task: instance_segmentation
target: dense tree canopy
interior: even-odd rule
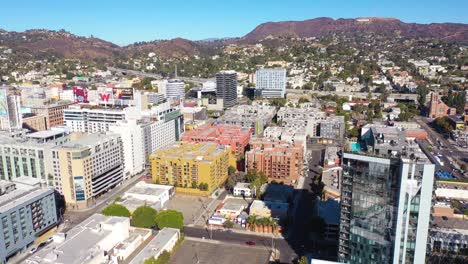
[[[135,227],[146,228],[152,228],[157,226],[156,222],[156,218],[157,212],[156,210],[148,206],[139,206],[133,213],[131,220],[131,225]]]
[[[102,214],[108,216],[115,216],[130,217],[131,214],[129,210],[124,206],[119,204],[111,204],[104,209],[102,210]]]
[[[155,218],[157,226],[160,229],[167,227],[173,228],[182,229],[184,224],[183,221],[184,219],[183,214],[177,211],[173,210],[166,210],[158,213]]]

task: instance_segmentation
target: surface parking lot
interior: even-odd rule
[[[254,263],[256,264],[269,263],[269,259],[270,253],[268,249],[264,247],[256,245],[252,246],[223,243],[219,243],[205,242],[189,240],[186,238],[182,245],[178,248],[175,254],[171,257],[170,264],[186,263],[221,264],[219,263],[228,264],[239,264]]]
[[[185,195],[175,194],[170,200],[165,207],[171,210],[176,210],[182,213],[184,217],[184,225],[192,224],[196,218],[198,218],[200,215],[212,200],[211,198],[203,197],[189,196]]]

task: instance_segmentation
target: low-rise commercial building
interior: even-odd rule
[[[26,260],[27,264],[55,263],[58,264],[80,264],[103,263],[118,263],[127,259],[133,251],[141,245],[144,240],[150,236],[151,230],[146,230],[130,228],[130,219],[126,217],[105,216],[101,214],[94,214],[70,230],[66,233],[58,233],[53,236],[53,242],[49,244],[33,255]]]
[[[156,259],[165,251],[170,252],[172,251],[180,238],[180,230],[178,229],[165,227],[161,230],[158,233],[142,250],[139,254],[134,257],[130,262],[130,264],[139,264],[144,263],[146,259],[153,257]]]
[[[0,181],[0,262],[5,263],[7,258],[24,249],[33,242],[41,234],[56,225],[58,221],[56,204],[54,192],[52,188],[48,188],[43,181],[27,177],[20,177],[12,181]]]
[[[138,207],[143,205],[147,205],[157,210],[161,210],[175,193],[173,186],[166,185],[150,184],[141,181],[124,193],[124,194],[121,200],[117,202],[127,207],[130,211],[134,211]]]
[[[258,200],[254,200],[251,205],[249,209],[249,214],[254,216],[261,217],[270,217],[279,219],[283,219],[287,217],[289,207],[289,203],[281,203],[264,201]]]
[[[292,145],[279,140],[271,139],[253,138],[250,142],[250,150],[246,152],[245,157],[246,167],[246,171],[253,170],[260,172],[264,172],[270,181],[282,182],[286,184],[295,184],[302,174],[303,166],[303,148],[302,144]]]
[[[150,156],[151,168],[153,180],[158,183],[173,185],[177,187],[190,188],[198,188],[211,193],[228,179],[228,169],[235,161],[229,147],[210,142],[202,142],[198,143],[188,142],[180,142],[170,147],[159,150]]]
[[[233,194],[236,196],[244,196],[249,197],[252,195],[249,183],[237,182],[233,189]]]

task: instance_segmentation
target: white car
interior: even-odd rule
[[[29,252],[30,254],[34,254],[37,250],[38,248],[37,247],[33,247]]]

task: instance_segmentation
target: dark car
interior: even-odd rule
[[[252,241],[248,241],[244,243],[248,244],[247,245],[251,246],[256,245],[256,243]]]

